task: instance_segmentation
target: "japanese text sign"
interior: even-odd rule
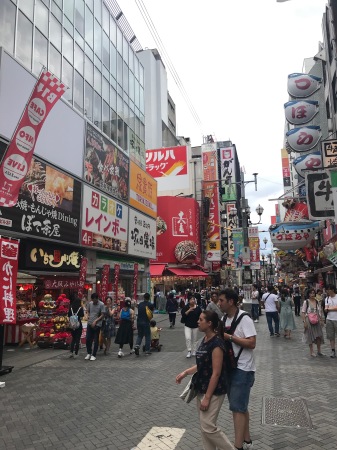
[[[83,189],[82,216],[82,237],[81,241],[83,246],[97,247],[118,252],[127,253],[128,207],[105,195],[95,190],[84,184]]]
[[[28,171],[38,137],[42,127],[48,115],[53,107],[61,97],[66,90],[66,86],[57,79],[52,73],[45,69],[41,73],[21,117],[0,167],[0,206],[7,207],[11,207],[15,205],[18,199],[20,188]]]
[[[337,167],[337,139],[331,139],[333,140],[328,140],[322,141],[322,145],[323,165],[326,170],[332,167],[335,168]]]
[[[289,145],[294,151],[299,152],[305,152],[315,147],[318,143],[321,137],[321,128],[318,126],[305,126],[307,127],[295,128],[291,130],[286,133],[287,141]]]
[[[106,300],[106,296],[107,298],[109,280],[110,270],[110,265],[108,264],[104,264],[103,267],[102,271],[101,288],[101,299],[104,303]]]
[[[138,263],[135,263],[134,266],[134,270],[133,287],[133,299],[135,300],[137,299],[137,295],[138,279],[138,274],[139,270]]]
[[[150,175],[143,170],[133,162],[131,160],[130,165],[130,205],[147,214],[155,218],[157,217],[157,181],[153,179]]]
[[[331,217],[334,217],[334,213],[333,192],[329,176],[324,170],[319,170],[315,171],[309,171],[305,173],[306,186],[308,202],[308,211],[310,219],[323,219]]]
[[[236,175],[235,171],[236,155],[235,149],[232,145],[232,147],[220,148],[220,170],[221,174],[222,198],[223,201],[231,201],[236,200]]]
[[[271,225],[269,228],[271,240],[273,246],[281,250],[295,250],[306,246],[314,237],[316,232],[320,229],[321,225],[320,221],[305,221],[307,222],[290,223],[284,222],[279,224]]]
[[[318,101],[305,101],[293,101],[285,103],[284,107],[285,109],[285,114],[286,120],[290,123],[294,125],[301,125],[310,122],[319,111],[318,105]]]
[[[306,171],[321,168],[322,166],[322,158],[321,153],[322,152],[318,151],[317,152],[313,152],[308,154],[302,155],[301,155],[293,160],[293,165],[297,173],[303,178],[305,178],[305,175]]]
[[[43,162],[34,156],[31,161],[30,166],[20,190],[18,200],[15,206],[10,208],[0,208],[0,228],[4,228],[31,236],[37,236],[54,240],[78,244],[79,240],[79,229],[81,194],[81,183],[68,175]]]
[[[120,266],[119,264],[115,264],[114,269],[114,282],[115,300],[119,299],[118,298],[118,288],[119,282],[120,270]]]
[[[48,290],[69,289],[77,290],[77,294],[80,299],[82,299],[83,295],[83,290],[81,287],[81,283],[79,279],[62,277],[59,277],[55,278],[44,278],[43,282],[44,288]],[[83,283],[83,287],[84,289],[84,285]]]
[[[130,208],[129,211],[129,225],[128,248],[128,254],[139,256],[146,258],[155,259],[156,257],[156,242],[157,238],[156,233],[156,220],[150,218]]]
[[[79,275],[78,286],[78,295],[81,300],[83,297],[84,292],[84,288],[86,277],[87,272],[88,260],[86,257],[82,257]]]
[[[310,96],[320,88],[322,82],[321,78],[311,75],[300,73],[294,73],[289,75],[288,76],[288,83],[287,88],[290,95],[295,98],[305,98]]]
[[[257,226],[252,226],[254,227],[248,227],[248,237],[249,241],[250,257],[250,268],[253,269],[260,269],[260,248],[259,231]]]
[[[16,324],[16,282],[18,267],[19,245],[19,241],[4,238],[0,238],[0,324]]]
[[[118,199],[128,202],[129,168],[129,158],[123,152],[118,149],[106,138],[87,122],[86,144],[84,166],[84,179],[89,183],[99,188]]]

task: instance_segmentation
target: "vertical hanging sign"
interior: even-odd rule
[[[114,268],[115,274],[114,282],[115,300],[117,303],[118,299],[118,288],[119,280],[120,268],[120,264],[115,264]]]
[[[0,324],[16,324],[16,282],[18,266],[19,242],[15,240],[0,238]]]
[[[0,206],[7,207],[13,207],[17,202],[20,189],[30,165],[40,131],[50,111],[67,89],[65,85],[56,77],[45,68],[41,74],[28,101],[14,133],[11,141],[1,163],[0,170]]]
[[[88,259],[84,257],[82,257],[81,263],[79,277],[79,281],[78,296],[81,300],[83,298],[84,288],[84,286],[86,278],[87,271]]]
[[[135,263],[134,266],[134,271],[133,288],[133,299],[136,300],[137,300],[137,295],[138,277],[138,263]]]
[[[109,264],[105,264],[104,263],[102,272],[101,289],[101,299],[104,303],[105,302],[107,295],[108,291],[108,287],[110,270],[110,266]]]

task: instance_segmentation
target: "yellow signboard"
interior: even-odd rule
[[[132,161],[130,161],[130,205],[150,216],[156,218],[157,216],[157,181],[154,179],[141,168],[136,164]]]

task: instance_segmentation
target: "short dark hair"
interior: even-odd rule
[[[94,300],[99,298],[99,297],[97,293],[93,293],[91,296],[91,300]]]
[[[336,288],[334,284],[329,284],[326,286],[326,290],[333,290],[334,293],[336,293]]]
[[[237,292],[233,289],[229,288],[223,289],[225,290],[220,291],[220,296],[223,295],[225,295],[226,299],[229,300],[233,300],[233,302],[236,306],[239,300]]]
[[[168,298],[170,299],[174,299],[175,297],[173,292],[171,292],[168,294]]]
[[[267,287],[267,291],[270,292],[271,292],[275,289],[273,285],[268,285]]]
[[[156,325],[156,322],[153,318],[150,322],[150,326],[153,327],[157,326]]]
[[[145,293],[144,295],[144,299],[145,301],[149,301],[150,299],[150,294],[149,293]]]

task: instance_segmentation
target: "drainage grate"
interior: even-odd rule
[[[266,424],[271,425],[284,427],[305,428],[313,428],[311,420],[307,406],[304,400],[299,398],[295,399],[289,398],[281,398],[263,397],[262,420],[262,424]]]

